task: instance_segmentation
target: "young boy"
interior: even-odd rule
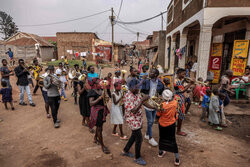
[[[211,92],[211,91],[212,90],[208,89],[207,88],[206,93],[204,96],[201,106],[202,106],[202,110],[201,121],[204,122],[205,122],[206,113],[208,116],[209,112],[208,111],[209,107]]]
[[[218,89],[214,89],[213,91],[213,95],[211,95],[209,106],[209,116],[208,120],[210,125],[213,126],[213,125],[217,127],[214,129],[220,131],[223,129],[219,126],[220,122],[219,120],[220,110],[219,99],[218,95],[219,93]]]
[[[147,70],[148,70],[147,66],[144,65],[142,68],[143,73],[142,71],[140,74],[139,79],[143,79],[143,77],[147,77],[148,75]]]

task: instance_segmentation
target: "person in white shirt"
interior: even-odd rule
[[[67,81],[66,78],[67,73],[66,69],[63,68],[63,64],[61,63],[59,63],[59,67],[56,71],[56,74],[62,82],[63,84],[62,88],[61,89],[61,99],[64,99],[64,101],[68,101],[67,100],[65,92],[65,85]]]

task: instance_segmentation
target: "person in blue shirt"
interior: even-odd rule
[[[209,105],[210,101],[211,91],[212,90],[208,89],[207,88],[206,93],[203,98],[202,105],[201,103],[202,108],[202,112],[201,119],[202,122],[205,122],[206,113],[208,117],[209,111]]]
[[[13,51],[12,53],[11,48],[9,48],[9,50],[5,53],[9,55],[10,63],[12,65],[14,65],[13,56],[14,58]]]
[[[83,64],[82,64],[85,71],[87,69],[87,65],[86,60],[84,57],[82,61]]]
[[[94,66],[90,65],[88,68],[88,80],[92,81],[93,78],[98,78],[98,74],[94,72],[96,71],[95,70]]]
[[[148,69],[146,65],[145,64],[142,68],[142,72],[141,72],[139,77],[140,81],[145,75],[146,79],[148,75],[147,71]]]

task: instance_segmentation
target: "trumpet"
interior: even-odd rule
[[[208,83],[207,83],[200,81],[194,81],[194,85],[195,84],[202,84],[206,86],[208,86]],[[193,79],[189,77],[185,77],[184,79],[188,82],[189,82],[193,81]]]

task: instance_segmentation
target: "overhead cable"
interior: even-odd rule
[[[130,22],[125,22],[117,20],[115,20],[116,23],[125,24],[139,24],[145,22],[146,22],[153,19],[158,17],[164,14],[165,13],[167,13],[167,11],[165,11],[161,13],[152,17],[142,20],[138,21]]]
[[[98,15],[102,14],[106,12],[111,11],[109,10],[111,9],[107,10],[93,14],[86,16],[81,17],[73,19],[71,19],[63,21],[58,22],[46,23],[42,24],[28,25],[17,25],[20,27],[32,27],[41,26],[45,26],[59,24],[70,22],[71,22],[84,19]]]
[[[123,2],[123,0],[121,0],[121,1],[118,14],[117,17],[117,21],[119,18],[119,17],[121,9]]]

